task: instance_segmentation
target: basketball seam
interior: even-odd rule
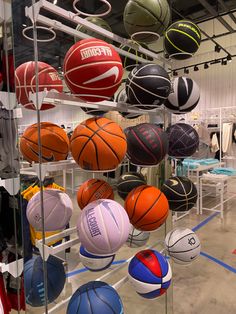
[[[144,186],[140,192],[139,193],[139,194],[136,199],[135,202],[132,214],[132,216],[130,217],[130,221],[132,219],[135,213],[136,206],[139,198],[141,194],[145,189],[149,188],[149,186]],[[135,193],[135,190],[134,191]]]
[[[161,160],[164,158],[165,154],[164,153],[163,146],[163,142],[161,141],[160,134],[159,135],[157,131],[156,133],[156,131],[152,126],[151,124],[150,126],[151,128],[156,135],[158,140],[160,144],[161,152]]]
[[[105,303],[112,312],[112,313],[116,314],[116,313],[109,303],[105,300],[100,297],[97,292],[95,286],[93,289],[97,297],[104,303]]]
[[[200,45],[199,44],[194,37],[190,35],[183,31],[177,29],[171,28],[172,29],[168,29],[167,33],[170,31],[172,31],[180,33],[185,35],[194,41],[198,48],[199,48]]]
[[[179,254],[182,253],[186,253],[192,251],[197,248],[201,246],[200,242],[197,246],[192,248],[192,249],[181,251],[171,251],[167,250],[171,253],[175,253]]]
[[[173,244],[170,246],[168,244],[168,248],[170,248],[177,244],[179,241],[190,235],[194,235],[195,234],[193,231],[191,232],[187,234],[186,234],[180,238]],[[176,230],[173,230],[174,233]],[[172,233],[170,236],[171,238]]]
[[[123,139],[123,141],[124,139],[126,143],[126,138],[123,137],[123,136],[115,134],[103,128],[103,126],[102,126],[102,130],[108,133],[109,134],[116,136]],[[97,119],[96,117],[95,119],[95,123],[99,126],[97,127],[101,128],[101,126],[98,124]],[[112,121],[115,125],[116,123]]]
[[[187,193],[185,188],[183,184],[179,178],[177,178],[182,187],[185,194],[184,197],[185,195],[186,204],[185,208],[188,209],[188,201],[187,194],[185,193]]]
[[[41,144],[41,147],[49,150],[56,153],[62,154],[66,154],[67,153],[60,152],[56,150],[50,149],[52,148],[46,147],[46,146]],[[22,135],[21,139],[24,139],[27,143],[27,141],[33,144],[38,145],[38,141],[37,143],[31,140],[23,135]]]
[[[89,306],[91,312],[89,313],[93,314],[94,313],[92,307],[92,303],[90,299],[89,293],[89,289],[86,289],[87,298]]]
[[[162,217],[155,221],[150,223],[140,225],[139,228],[141,228],[141,227],[150,225],[155,224],[163,219],[168,217],[169,211],[167,211],[167,213],[162,216]]]
[[[101,183],[96,189],[93,193],[89,198],[87,204],[89,204],[91,199],[94,195],[99,189],[100,187],[104,185],[104,183],[107,183],[105,182],[101,182]]]

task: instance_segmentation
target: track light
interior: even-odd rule
[[[221,65],[227,65],[227,60],[222,59]]]
[[[232,58],[230,54],[228,54],[227,59],[229,62],[232,62]]]
[[[208,63],[205,63],[204,65],[204,69],[208,69],[209,67]]]
[[[175,69],[173,72],[173,76],[178,76],[178,73]]]
[[[199,69],[197,65],[194,66],[194,71],[198,71]]]
[[[215,48],[215,52],[219,53],[221,51],[221,47],[218,45],[216,45]]]
[[[185,74],[189,74],[189,69],[185,68],[184,67],[184,72]]]

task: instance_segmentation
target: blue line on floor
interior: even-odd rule
[[[215,217],[220,213],[215,213],[211,215],[204,220],[196,226],[193,228],[192,229],[194,232],[205,226],[207,224]]]
[[[236,268],[233,267],[214,257],[204,252],[201,252],[200,255],[205,257],[216,263],[221,266],[230,271],[236,274]]]
[[[83,268],[70,272],[67,273],[66,276],[68,278],[81,273],[88,271],[88,269],[86,268]],[[121,264],[127,261],[125,260],[117,260],[116,262],[115,260],[112,264],[112,265],[116,265]]]

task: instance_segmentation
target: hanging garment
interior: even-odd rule
[[[223,153],[228,153],[231,147],[232,141],[232,132],[233,124],[231,123],[223,123],[222,141],[222,149]]]
[[[215,153],[219,150],[219,145],[218,138],[216,133],[214,133],[212,137],[211,144],[211,151]]]

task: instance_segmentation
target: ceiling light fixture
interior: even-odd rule
[[[197,65],[194,66],[194,71],[198,71],[199,69]]]
[[[221,47],[217,44],[215,47],[215,52],[219,53],[221,51]]]
[[[185,68],[184,67],[184,72],[185,74],[189,74],[189,69]]]
[[[173,76],[178,76],[178,73],[175,69],[173,72]]]
[[[222,59],[221,65],[227,65],[227,60]]]
[[[208,69],[209,67],[208,63],[205,63],[204,65],[204,69]]]
[[[228,54],[227,59],[229,62],[232,62],[232,58],[230,54]]]

